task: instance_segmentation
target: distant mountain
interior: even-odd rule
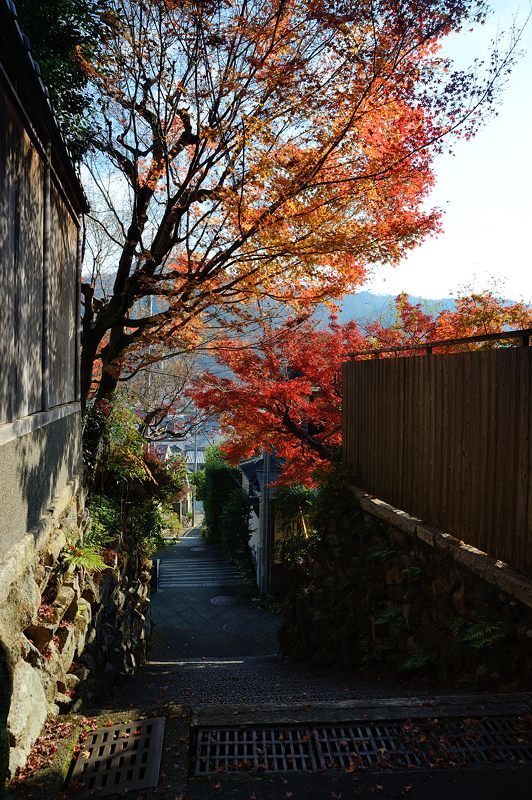
[[[354,320],[362,324],[378,320],[384,325],[390,324],[394,317],[395,301],[396,295],[386,294],[377,294],[367,291],[362,291],[351,295],[345,295],[339,303],[340,308],[339,321],[343,323]],[[427,313],[436,314],[442,310],[455,310],[455,301],[450,298],[433,299],[414,296],[409,296],[409,301],[413,304],[421,304]]]

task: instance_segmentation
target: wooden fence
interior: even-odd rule
[[[524,573],[532,576],[532,347],[517,346],[417,357],[394,357],[352,361],[344,365],[344,461],[356,485],[377,497],[468,543],[509,564]],[[528,343],[528,332],[521,332],[521,341]]]

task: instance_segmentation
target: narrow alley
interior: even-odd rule
[[[277,635],[283,616],[259,607],[256,590],[224,557],[218,548],[206,544],[197,526],[174,544],[159,552],[160,564],[159,591],[153,594],[151,603],[152,635],[148,663],[124,685],[119,688],[113,698],[113,707],[159,702],[163,698],[170,702],[189,703],[196,707],[213,704],[337,701],[354,698],[397,696],[398,686],[329,669],[325,672],[322,666],[289,662],[280,656]]]
[[[259,607],[251,587],[214,546],[206,545],[197,527],[160,553],[159,591],[152,596],[153,633],[148,663],[117,688],[107,710],[98,714],[98,721],[166,716],[166,729],[159,788],[130,795],[145,800],[162,796],[185,800],[286,800],[345,800],[377,797],[387,800],[399,800],[407,795],[415,800],[497,800],[508,794],[515,800],[530,800],[531,767],[510,752],[505,735],[483,735],[477,752],[460,763],[464,745],[463,735],[450,732],[455,721],[482,717],[490,730],[490,718],[517,720],[530,717],[530,697],[523,695],[455,694],[413,689],[411,685],[344,673],[316,665],[288,662],[279,653],[277,633],[283,617]],[[444,761],[408,761],[434,725],[438,723],[441,716],[451,755]],[[367,763],[359,766],[342,747],[359,735]],[[500,747],[499,763],[484,763],[487,751]],[[308,759],[317,746],[318,759],[311,769]],[[388,759],[391,747],[396,757]],[[406,741],[414,735],[413,746]],[[260,759],[268,759],[266,769]]]

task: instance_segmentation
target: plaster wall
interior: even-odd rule
[[[81,470],[81,413],[75,413],[0,445],[0,563],[4,560],[15,544],[38,525],[40,518],[50,509],[53,499]]]

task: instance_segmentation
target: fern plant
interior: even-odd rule
[[[64,558],[67,563],[80,568],[83,568],[89,572],[100,572],[108,568],[99,552],[91,547],[85,546],[81,546],[67,545],[64,555]]]
[[[502,623],[490,623],[484,620],[480,620],[476,622],[468,624],[463,620],[459,619],[454,624],[455,635],[458,640],[466,644],[476,650],[482,650],[487,649],[508,638],[508,632]]]
[[[396,606],[392,605],[385,609],[374,621],[376,625],[380,625],[389,624],[402,626],[405,622],[403,612],[400,606]]]
[[[435,656],[421,653],[412,656],[404,661],[401,666],[400,669],[404,671],[421,671],[426,669],[433,665],[435,661]]]
[[[371,560],[383,561],[389,558],[397,553],[397,549],[390,544],[384,543],[385,544],[373,546],[366,551],[366,557]]]
[[[420,580],[424,574],[422,569],[416,566],[410,566],[402,570],[402,574],[404,575],[405,580],[414,582]]]

